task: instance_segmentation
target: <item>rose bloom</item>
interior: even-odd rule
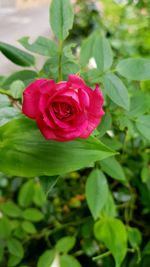
[[[95,90],[93,90],[85,84],[85,82],[79,76],[71,74],[68,79],[68,81],[62,81],[56,84],[54,80],[40,79],[33,82],[24,90],[23,95],[23,113],[30,118],[34,119],[36,122],[38,127],[43,135],[47,139],[61,141],[67,141],[72,140],[78,138],[87,138],[91,133],[99,124],[104,113],[102,106],[104,101],[102,93],[98,85],[96,86]]]

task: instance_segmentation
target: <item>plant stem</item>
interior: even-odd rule
[[[58,81],[61,81],[62,79],[62,61],[63,47],[63,41],[60,40],[59,45],[59,53],[58,68]]]
[[[94,257],[91,259],[94,261],[101,259],[108,256],[112,254],[111,251],[108,251],[104,253]]]
[[[0,90],[0,94],[1,94],[11,97],[11,95],[7,90],[1,89]]]

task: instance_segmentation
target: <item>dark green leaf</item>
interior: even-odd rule
[[[141,232],[137,229],[139,228],[131,227],[128,226],[127,229],[128,237],[130,245],[134,248],[136,248],[140,245],[142,241],[142,237]]]
[[[33,56],[30,54],[15,47],[11,45],[1,42],[0,43],[0,51],[10,60],[14,63],[20,66],[26,67],[27,66],[31,66],[35,64],[35,60]]]
[[[0,238],[5,239],[6,239],[10,236],[12,228],[11,230],[11,224],[9,220],[5,217],[1,217],[3,218],[0,218]]]
[[[48,176],[50,177],[46,176],[40,176],[39,179],[44,191],[46,194],[46,195],[50,195],[49,194],[58,181],[60,177],[58,176]]]

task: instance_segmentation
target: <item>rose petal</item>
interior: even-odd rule
[[[35,119],[36,115],[37,107],[38,107],[38,103],[40,95],[40,86],[46,82],[48,80],[44,79],[40,79],[33,82],[24,90],[23,95],[23,103],[22,110],[25,115],[31,118]]]

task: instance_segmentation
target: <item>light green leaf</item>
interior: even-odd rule
[[[120,267],[123,260],[124,259],[127,252],[127,234],[126,229],[123,223],[119,219],[113,218],[104,218],[99,221],[95,223],[94,230],[95,235],[97,239],[104,243],[106,247],[110,250],[114,258],[116,263],[116,267]]]
[[[22,217],[27,220],[31,221],[36,222],[43,220],[44,214],[43,216],[42,212],[37,209],[33,208],[27,208],[29,209],[24,210],[22,214]]]
[[[32,203],[34,195],[34,182],[35,181],[31,180],[23,184],[19,192],[18,199],[18,203],[19,201],[20,206],[25,207],[27,207]]]
[[[76,241],[75,237],[71,236],[67,236],[65,237],[64,237],[58,240],[57,244],[56,242],[56,247],[55,245],[56,251],[57,251],[61,253],[68,253],[74,246]]]
[[[20,117],[21,115],[20,111],[16,108],[14,107],[8,106],[10,107],[6,107],[0,108],[0,126],[1,126],[12,120],[12,119]]]
[[[105,159],[101,161],[100,162],[101,166],[103,171],[111,177],[117,180],[121,181],[126,182],[126,179],[125,174],[122,167],[119,162],[114,158],[116,157],[112,157]]]
[[[136,91],[136,95],[135,93],[131,98],[130,105],[130,110],[127,112],[125,113],[131,118],[136,118],[140,116],[141,115],[142,115],[150,109],[150,99],[149,95],[145,94],[144,93],[140,91]]]
[[[20,66],[26,67],[27,66],[31,66],[35,64],[35,58],[30,54],[11,45],[7,44],[3,42],[0,42],[0,51],[11,61],[16,64]]]
[[[112,73],[111,73],[104,75],[104,85],[105,91],[109,97],[110,97],[112,101],[123,108],[127,110],[129,109],[129,98],[127,89],[123,83],[122,80],[118,79],[120,78],[118,77]]]
[[[78,262],[76,258],[70,255],[64,255],[60,256],[60,267],[81,267],[80,263]]]
[[[21,99],[22,97],[23,90],[25,89],[25,85],[21,80],[17,80],[15,81],[10,85],[10,89],[9,91],[12,97],[16,99]]]
[[[100,141],[93,137],[91,137],[86,140],[76,139],[78,140],[67,142],[60,142],[45,140],[37,128],[36,123],[29,119],[23,118],[24,119],[15,120],[8,123],[1,127],[0,128],[0,159],[1,157],[0,166],[0,171],[11,175],[15,175],[27,177],[33,177],[43,175],[61,175],[64,173],[73,171],[87,166],[95,161],[103,159],[114,155],[114,151],[113,151],[101,143]]]
[[[130,80],[150,80],[150,59],[142,58],[130,58],[122,60],[118,63],[118,64],[116,68],[117,72],[126,78]]]
[[[111,192],[112,191],[109,191],[107,200],[102,210],[101,211],[102,216],[113,217],[115,217],[117,214],[117,212],[113,196]]]
[[[143,136],[147,139],[150,140],[150,115],[142,115],[144,116],[140,116],[136,121],[136,126],[138,130],[141,134]]]
[[[23,221],[21,227],[22,225],[22,229],[27,233],[30,234],[35,234],[37,231],[34,225],[35,224],[30,223],[32,222],[27,221]]]
[[[0,205],[0,209],[2,210],[4,214],[13,218],[16,218],[21,216],[21,210],[16,204],[11,201],[8,201]]]
[[[8,249],[11,254],[19,258],[22,258],[24,254],[23,246],[22,246],[21,242],[14,238],[12,238],[8,240],[7,243]]]
[[[53,250],[46,250],[39,258],[38,260],[37,267],[50,267],[54,259],[55,255],[55,254]]]
[[[69,0],[52,0],[52,2],[50,8],[50,23],[53,31],[57,38],[62,41],[63,40],[65,40],[69,33],[69,30],[72,28],[74,16],[73,11],[72,5],[71,5]]]
[[[29,42],[29,37],[22,37],[19,41],[20,44],[24,46],[23,47],[32,52],[45,56],[54,56],[58,53],[56,43],[49,39],[45,37],[41,36],[39,36],[31,45]]]
[[[104,206],[107,200],[108,196],[108,186],[107,181],[105,176],[100,170],[96,169],[94,170],[93,170],[87,180],[86,185],[86,199],[90,210],[94,219],[96,219],[100,216],[100,212]]]
[[[98,34],[96,38],[93,47],[93,55],[95,59],[97,66],[98,69],[102,72],[107,70],[111,67],[113,60],[113,56],[112,52],[111,47],[108,40],[106,39],[104,35],[100,34],[102,35]]]

